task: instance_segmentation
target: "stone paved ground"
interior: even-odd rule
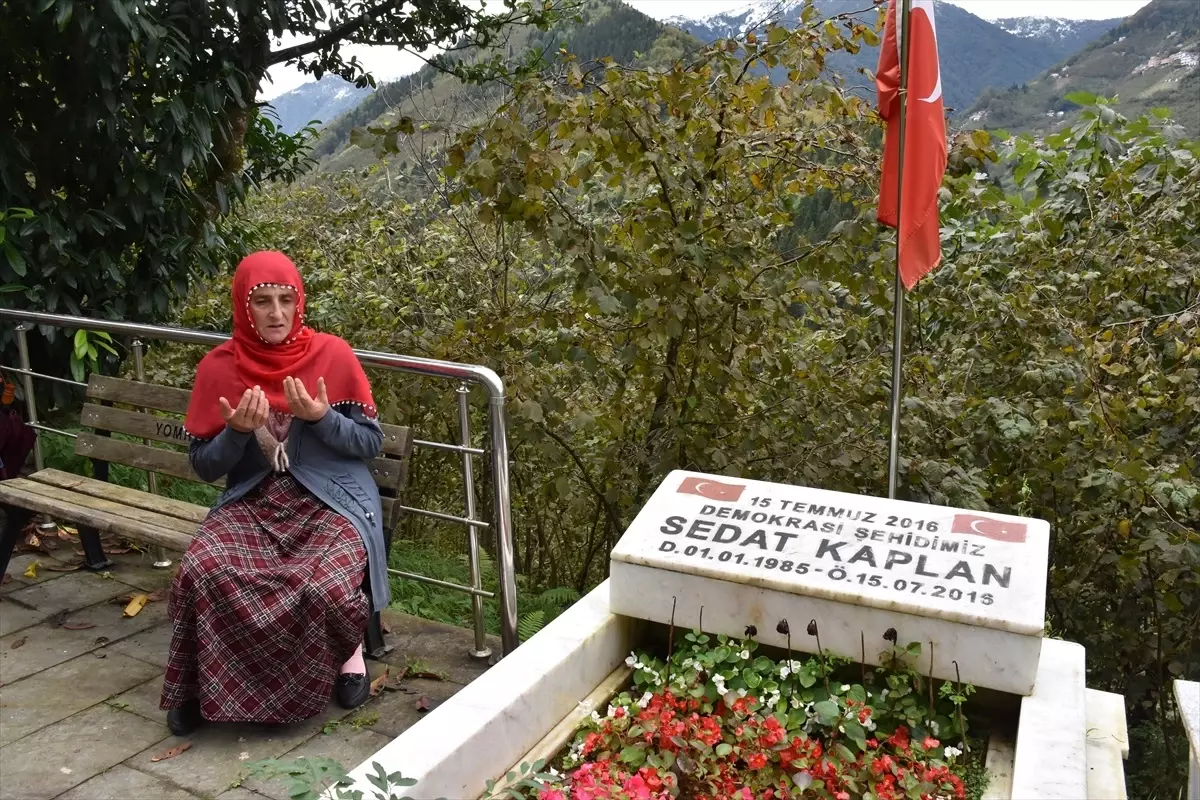
[[[393,675],[407,665],[438,677],[408,678],[351,713],[332,703],[318,718],[288,726],[206,725],[184,740],[170,735],[157,704],[170,634],[165,601],[150,603],[134,617],[124,618],[118,598],[168,585],[172,570],[155,570],[147,554],[114,555],[111,572],[63,571],[71,566],[41,553],[16,555],[8,568],[10,577],[0,588],[0,800],[195,800],[199,798],[227,800],[288,800],[283,784],[238,779],[244,762],[267,758],[332,757],[350,770],[420,718],[419,704],[433,708],[487,668],[486,663],[469,658],[471,635],[468,631],[385,611],[392,651],[385,659]],[[152,761],[152,757],[188,740],[191,748],[171,759]],[[33,560],[39,561],[36,579],[22,576]],[[382,675],[383,663],[369,662],[373,678]]]

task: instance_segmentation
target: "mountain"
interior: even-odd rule
[[[372,152],[349,145],[352,130],[393,121],[407,115],[426,128],[410,139],[429,151],[441,148],[443,131],[465,124],[499,105],[506,88],[498,84],[484,86],[466,85],[428,65],[412,75],[384,85],[324,129],[314,145],[314,153],[320,160],[322,170],[334,171],[367,167],[378,163]],[[675,61],[700,44],[685,33],[657,21],[618,0],[587,0],[580,10],[583,23],[566,23],[544,32],[522,27],[513,30],[503,47],[510,59],[538,49],[547,54],[549,60],[562,46],[584,62],[608,56],[621,64],[665,64]],[[409,175],[404,180],[420,181],[420,176]]]
[[[1065,97],[1075,91],[1117,98],[1117,109],[1128,116],[1136,116],[1158,107],[1169,107],[1175,120],[1193,136],[1200,135],[1200,0],[1154,0],[1096,41],[1021,86],[1002,91],[986,91],[967,113],[968,126],[1045,133],[1069,123],[1076,105]]]
[[[1058,50],[1060,60],[1069,56],[1104,35],[1122,22],[1121,18],[1098,20],[1075,20],[1062,18],[1040,17],[1016,17],[993,20],[993,24],[1005,31],[1018,37],[1032,39],[1042,42],[1049,48]]]
[[[969,107],[987,86],[1006,87],[1024,83],[1114,26],[1120,21],[1066,21],[1041,18],[1017,18],[1006,20],[1006,26],[988,22],[951,3],[935,2],[935,18],[942,71],[943,90],[947,107],[958,113]],[[794,27],[799,21],[805,0],[755,0],[746,6],[730,11],[698,18],[674,17],[666,20],[705,42],[759,29],[769,18]],[[878,49],[865,47],[856,55],[834,54],[829,65],[848,79],[859,66],[874,70],[878,61]],[[865,4],[860,0],[815,0],[820,17],[863,11]],[[876,25],[878,11],[871,10],[855,15],[865,24]]]
[[[327,75],[319,81],[306,83],[270,101],[269,105],[275,110],[280,125],[285,132],[293,134],[300,130],[311,121],[318,120],[317,129],[330,123],[340,115],[356,106],[373,91],[370,87],[361,89],[335,75]]]

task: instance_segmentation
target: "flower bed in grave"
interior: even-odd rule
[[[832,800],[978,800],[988,783],[984,760],[988,713],[981,711],[974,731],[967,722],[977,709],[967,707],[973,686],[931,680],[920,672],[921,644],[898,647],[890,629],[882,666],[871,667],[829,654],[799,657],[789,652],[774,653],[754,640],[755,631],[749,627],[743,640],[691,631],[679,643],[661,648],[667,659],[648,651],[634,652],[626,662],[631,676],[610,698],[605,713],[595,711],[579,725],[568,744],[490,784],[486,795],[539,800],[590,800],[692,798],[700,800],[774,800],[788,798],[828,798]],[[815,622],[809,625],[809,635],[817,635]]]

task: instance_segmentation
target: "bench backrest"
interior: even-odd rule
[[[91,375],[86,394],[88,401],[82,409],[81,424],[95,430],[94,434],[81,433],[76,442],[76,454],[99,461],[124,465],[199,483],[205,483],[192,469],[186,451],[190,440],[182,427],[191,393],[182,389],[97,375]],[[413,444],[412,431],[409,427],[383,424],[384,440],[381,453],[369,463],[381,495],[385,530],[389,533],[399,520]],[[171,446],[166,447],[113,438],[110,434],[122,434]],[[224,486],[223,479],[210,485]]]

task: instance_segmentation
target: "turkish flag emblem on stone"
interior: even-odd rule
[[[1021,523],[967,514],[956,514],[953,519],[951,533],[978,535],[1005,542],[1022,543],[1026,540],[1027,525]]]
[[[697,495],[713,500],[734,502],[738,500],[745,489],[745,485],[729,484],[705,478],[686,477],[677,490],[677,493],[689,493]]]

